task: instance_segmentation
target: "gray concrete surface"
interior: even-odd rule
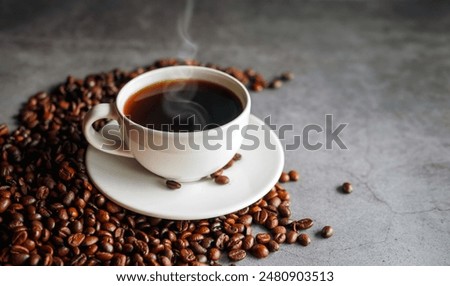
[[[280,251],[263,260],[247,259],[239,265],[450,265],[450,5],[447,1],[197,1],[190,31],[193,40],[198,46],[197,59],[244,68],[251,66],[269,76],[287,70],[295,71],[297,78],[276,92],[268,90],[253,96],[253,113],[261,117],[271,115],[275,124],[295,124],[295,132],[289,132],[283,142],[287,144],[308,124],[323,124],[326,114],[334,114],[335,123],[349,123],[341,137],[350,149],[308,151],[303,148],[286,153],[286,169],[296,168],[301,172],[301,182],[287,185],[292,194],[293,217],[312,217],[316,223],[310,234],[327,224],[334,226],[335,235],[327,240],[314,236],[310,247],[283,246]],[[127,69],[147,64],[160,57],[180,55],[182,43],[176,28],[177,18],[184,8],[184,1],[119,1],[0,1],[0,121],[14,126],[14,117],[20,105],[33,93],[63,81],[68,73],[78,76],[119,67]],[[353,182],[355,191],[348,196],[337,192],[336,187],[346,180]]]

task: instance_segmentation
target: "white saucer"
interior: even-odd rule
[[[178,220],[185,220],[204,219],[232,213],[252,204],[265,195],[274,185],[278,180],[284,165],[284,157],[283,148],[278,138],[273,131],[270,131],[270,143],[276,147],[271,150],[264,142],[264,132],[262,128],[248,133],[259,139],[259,147],[251,151],[245,150],[239,150],[243,157],[223,173],[230,178],[230,183],[226,185],[218,185],[211,179],[204,179],[200,181],[191,183],[184,183],[180,189],[171,190],[166,187],[165,180],[144,169],[138,162],[132,159],[107,154],[89,146],[86,155],[86,166],[91,179],[98,189],[107,197],[123,207],[138,213],[155,217]],[[250,124],[260,127],[264,126],[264,122],[251,114]],[[252,141],[245,139],[243,145],[249,145]]]

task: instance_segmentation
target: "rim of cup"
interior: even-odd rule
[[[242,119],[248,113],[250,113],[251,103],[250,95],[246,87],[239,81],[237,79],[226,73],[212,68],[196,66],[170,66],[146,72],[134,78],[128,82],[122,87],[117,96],[114,105],[122,120],[125,120],[134,126],[157,133],[171,135],[184,136],[195,133],[199,134],[212,131],[219,129],[226,129]],[[169,131],[164,131],[151,128],[144,126],[133,121],[123,113],[123,109],[128,99],[133,95],[144,87],[129,91],[130,86],[140,81],[144,78],[150,77],[160,73],[165,73],[169,70],[187,71],[197,70],[198,71],[204,71],[215,74],[224,78],[229,81],[233,82],[238,88],[242,90],[244,96],[237,95],[243,106],[243,108],[239,115],[231,121],[217,127],[205,130],[199,130],[183,132]],[[180,77],[171,78],[167,80],[188,79],[197,79],[207,81],[209,79],[192,76],[188,76],[184,77],[180,76]],[[152,85],[166,80],[149,82],[146,86]],[[210,81],[229,89],[227,86],[216,81]],[[119,108],[119,101],[122,106],[122,108]],[[235,95],[237,94],[231,90]]]

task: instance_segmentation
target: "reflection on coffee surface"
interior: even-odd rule
[[[176,80],[163,81],[148,86],[140,90],[130,97],[127,101],[124,108],[124,114],[134,122],[153,129],[165,131],[180,132],[187,132],[211,129],[227,123],[236,118],[243,111],[243,106],[240,100],[231,90],[218,84],[202,80],[186,79],[178,79]]]

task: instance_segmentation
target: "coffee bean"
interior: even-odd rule
[[[274,215],[270,215],[269,217],[268,215],[267,221],[266,219],[265,225],[268,229],[272,229],[278,226],[278,218]]]
[[[275,207],[275,208],[279,207],[282,201],[281,200],[278,196],[271,198],[268,202],[269,205]]]
[[[220,185],[224,185],[229,183],[229,179],[228,177],[223,175],[218,175],[220,176],[215,177],[215,182]]]
[[[4,198],[0,198],[0,213],[2,213],[6,211],[11,204],[11,200],[9,198],[3,197]]]
[[[294,79],[294,74],[291,72],[284,72],[283,74],[282,72],[281,79],[285,81],[289,81],[293,79]]]
[[[270,240],[267,244],[267,249],[271,252],[275,252],[279,250],[280,246],[275,240]]]
[[[284,183],[289,182],[290,178],[288,174],[284,172],[282,172],[279,179],[279,182]]]
[[[313,225],[314,224],[312,219],[308,218],[305,218],[300,220],[292,222],[291,226],[294,231],[305,230],[311,228]]]
[[[311,242],[311,240],[308,234],[304,233],[300,233],[297,239],[297,240],[300,245],[305,246],[309,245]]]
[[[36,247],[36,245],[35,241],[31,240],[32,239],[28,239],[24,241],[22,245],[29,250],[30,254]]]
[[[252,83],[251,89],[256,92],[259,92],[263,90],[264,89],[264,85],[260,83],[254,83],[253,85]]]
[[[322,228],[321,233],[321,234],[323,238],[327,238],[331,237],[334,233],[334,231],[332,227],[330,226],[326,226]]]
[[[0,136],[4,136],[9,134],[9,130],[6,124],[0,124]]]
[[[240,153],[236,153],[233,157],[234,162],[235,161],[237,161],[241,160],[242,156]]]
[[[268,217],[268,212],[264,209],[260,211],[255,213],[253,216],[253,219],[259,224],[264,224],[266,221]]]
[[[286,232],[287,232],[285,227],[284,226],[280,226],[280,225],[272,229],[272,233],[276,234],[281,233],[286,234]]]
[[[107,261],[111,260],[114,256],[114,254],[107,252],[102,252],[98,251],[97,253],[96,251],[95,257],[100,260],[103,261]]]
[[[272,239],[270,234],[268,233],[260,233],[256,235],[256,241],[260,244],[265,244],[267,243]]]
[[[242,249],[234,249],[229,252],[228,253],[228,258],[233,261],[239,261],[245,258],[246,256],[246,251]]]
[[[96,215],[97,220],[103,223],[108,222],[110,219],[110,217],[108,212],[104,210],[99,210],[97,214]]]
[[[299,173],[297,171],[293,170],[291,170],[288,174],[291,182],[292,181],[298,181],[300,177]]]
[[[290,231],[286,234],[286,243],[291,244],[295,243],[298,237],[298,233],[295,231],[292,230]]]
[[[214,247],[210,249],[209,252],[208,256],[210,260],[215,261],[219,260],[221,256],[221,252],[220,249]]]
[[[183,261],[186,262],[191,262],[195,260],[196,258],[196,257],[191,249],[187,248],[183,248],[180,252],[180,256]]]
[[[101,246],[101,249],[105,252],[112,253],[114,250],[114,248],[112,244],[108,242],[104,241],[105,242],[102,242],[100,246]]]
[[[77,233],[70,236],[69,236],[68,240],[68,244],[73,247],[77,247],[77,246],[81,245],[81,244],[84,240],[85,239],[85,235],[81,233]]]
[[[252,216],[248,214],[245,214],[240,217],[239,217],[238,221],[243,224],[243,225],[248,226],[252,224],[253,218]]]
[[[269,251],[265,245],[261,244],[257,244],[253,246],[251,250],[252,255],[259,259],[267,257],[269,255]]]
[[[281,217],[289,217],[291,216],[291,212],[290,208],[286,206],[280,205],[278,209],[279,213]]]
[[[28,236],[28,235],[26,230],[22,230],[20,231],[16,231],[13,235],[12,240],[12,244],[16,245],[20,245],[22,244],[27,240]]]
[[[207,253],[207,249],[200,245],[202,244],[198,243],[200,242],[194,241],[190,243],[190,247],[194,252],[196,254],[205,254]]]
[[[71,180],[75,174],[75,170],[71,167],[68,165],[63,165],[59,171],[59,177],[64,180],[67,181]]]
[[[166,185],[168,188],[173,190],[181,188],[181,184],[175,181],[171,180],[167,180],[166,183]]]
[[[282,87],[283,83],[281,80],[277,79],[276,79],[272,81],[271,81],[269,85],[270,89],[271,88],[277,89]]]
[[[346,183],[343,183],[342,187],[342,191],[347,194],[351,193],[353,190],[352,184],[348,182],[344,182]]]
[[[232,236],[227,243],[227,248],[228,250],[239,249],[241,248],[243,243],[242,241],[243,235],[241,234],[236,234]]]

